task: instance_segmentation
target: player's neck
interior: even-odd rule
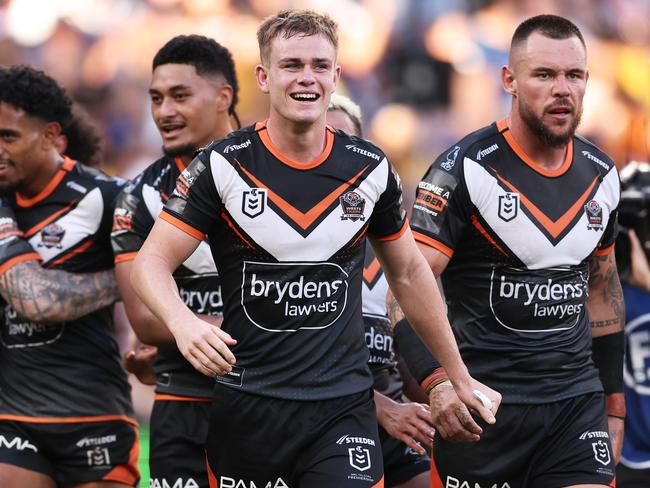
[[[324,117],[320,120],[312,124],[298,124],[287,120],[278,115],[271,114],[266,125],[269,137],[274,146],[286,157],[295,162],[307,164],[316,159],[322,154],[325,148],[326,140],[326,126]]]
[[[567,144],[559,146],[550,146],[544,143],[534,134],[530,130],[523,120],[519,117],[515,116],[511,113],[507,120],[510,131],[514,139],[529,158],[544,169],[550,171],[558,170],[565,162],[567,151]]]
[[[204,141],[199,142],[197,146],[191,154],[184,154],[178,157],[182,163],[183,167],[187,167],[187,165],[192,161],[195,152],[202,148],[206,146],[213,141],[220,140],[224,138],[234,130],[230,122],[228,121],[216,128],[212,133],[210,138]]]
[[[53,152],[50,157],[39,166],[37,171],[34,172],[30,177],[25,179],[18,189],[18,193],[24,197],[31,198],[37,195],[43,191],[54,177],[58,171],[64,159],[55,152]]]

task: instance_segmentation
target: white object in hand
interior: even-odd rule
[[[473,392],[474,396],[480,400],[485,408],[491,410],[493,406],[493,403],[490,398],[489,398],[483,393],[479,390],[474,388]]]

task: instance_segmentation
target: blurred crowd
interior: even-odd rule
[[[0,0],[0,64],[29,63],[57,78],[96,122],[103,140],[104,170],[127,177],[134,175],[160,155],[160,138],[150,117],[148,93],[153,53],[176,34],[198,33],[213,37],[234,52],[241,89],[238,112],[245,126],[258,120],[266,113],[268,102],[255,85],[253,74],[258,55],[255,33],[261,19],[283,8],[310,8],[328,13],[339,22],[341,33],[340,61],[344,72],[339,91],[350,96],[362,106],[365,133],[388,153],[403,179],[407,201],[415,184],[436,154],[463,135],[505,115],[509,98],[501,91],[499,69],[506,61],[509,39],[516,25],[526,17],[540,13],[557,13],[575,21],[587,37],[590,73],[581,133],[596,142],[622,166],[631,160],[648,160],[650,132],[650,0],[396,0]]]

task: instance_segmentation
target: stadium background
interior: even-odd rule
[[[403,178],[407,208],[418,180],[435,156],[461,136],[506,114],[510,101],[500,88],[499,67],[506,63],[509,40],[516,25],[526,17],[541,13],[556,13],[568,17],[578,24],[587,38],[590,75],[580,133],[592,139],[622,166],[631,160],[650,160],[650,0],[181,0],[0,0],[0,64],[29,63],[56,77],[93,118],[104,140],[104,170],[127,177],[133,176],[160,155],[161,142],[150,116],[147,91],[153,55],[168,39],[177,34],[199,33],[212,37],[233,51],[241,88],[238,112],[244,126],[263,118],[269,103],[256,87],[253,72],[258,56],[255,33],[261,19],[283,8],[310,8],[329,13],[341,25],[340,61],[344,71],[339,91],[349,95],[363,107],[365,135],[383,147]],[[152,396],[150,389],[133,382],[138,417],[142,424],[143,486],[149,486],[146,468],[147,416]],[[123,328],[120,343],[127,348],[128,328]]]

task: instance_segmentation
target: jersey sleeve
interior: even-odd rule
[[[154,221],[144,201],[141,185],[137,181],[134,185],[129,184],[117,197],[113,218],[111,241],[116,263],[133,260],[143,244],[153,225]]]
[[[381,240],[393,240],[399,238],[405,231],[407,227],[406,213],[401,206],[402,202],[402,192],[401,183],[398,175],[390,163],[386,159],[384,164],[388,164],[389,168],[386,188],[378,200],[369,221],[368,230],[368,235],[373,238]]]
[[[415,239],[440,251],[451,258],[466,227],[470,221],[472,206],[463,174],[462,154],[458,145],[439,156],[429,169],[419,184],[417,190],[411,218],[411,226]]]
[[[596,255],[600,256],[609,254],[613,250],[618,232],[618,211],[614,210],[610,215],[606,228],[604,229],[602,238],[596,250]]]
[[[214,181],[209,161],[212,150],[209,148],[200,152],[193,160],[181,173],[177,179],[175,189],[159,217],[201,241],[214,225],[221,210],[221,202]]]
[[[23,237],[23,233],[19,229],[13,212],[4,199],[0,200],[0,276],[15,265],[30,260],[41,260],[40,256]]]

